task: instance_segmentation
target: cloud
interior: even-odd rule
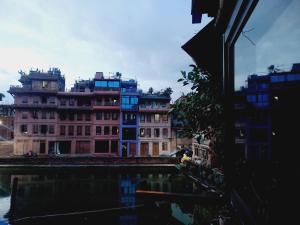
[[[142,88],[147,89],[151,86],[158,90],[168,86],[173,87],[174,91],[173,97],[179,97],[181,90],[176,81],[180,75],[180,71],[188,69],[188,65],[192,63],[191,59],[180,47],[193,36],[200,28],[196,25],[191,25],[190,6],[187,2],[179,0],[162,1],[158,0],[134,0],[125,2],[121,0],[101,1],[70,1],[66,0],[40,1],[36,0],[24,1],[3,0],[0,9],[0,68],[9,72],[12,76],[7,76],[0,71],[1,82],[0,92],[6,92],[8,85],[17,83],[18,76],[17,71],[21,69],[27,71],[31,68],[38,68],[46,70],[51,66],[59,67],[66,76],[67,87],[71,86],[78,77],[85,79],[92,78],[96,71],[102,71],[106,73],[119,71],[123,73],[123,76],[137,78]]]

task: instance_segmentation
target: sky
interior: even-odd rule
[[[4,103],[12,103],[12,98],[7,91],[10,85],[18,85],[19,70],[27,71],[38,68],[45,71],[52,67],[58,67],[66,77],[66,85],[69,89],[76,79],[86,79],[93,78],[96,71],[109,75],[110,72],[121,72],[123,77],[138,79],[140,89],[147,90],[152,86],[156,91],[171,86],[174,91],[172,96],[173,100],[179,97],[182,92],[187,92],[177,80],[180,76],[180,70],[189,70],[189,65],[194,62],[180,47],[196,34],[210,19],[205,16],[202,24],[192,24],[191,9],[191,0],[112,0],[108,1],[100,0],[53,0],[49,1],[41,0],[0,0],[0,93],[5,93]]]
[[[264,75],[268,74],[268,67],[271,65],[275,65],[275,67],[283,71],[290,71],[293,64],[296,63],[300,63],[300,29],[299,25],[300,17],[300,0],[266,0],[262,1],[259,1],[253,13],[250,17],[243,30],[245,33],[239,36],[235,46],[235,89],[239,90],[241,86],[247,86],[246,81],[249,75],[253,74]]]

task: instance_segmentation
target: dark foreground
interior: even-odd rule
[[[88,168],[74,167],[56,169],[48,168],[33,169],[27,168],[0,168],[0,224],[53,224],[57,225],[62,224],[147,224],[217,224],[216,218],[220,213],[224,213],[224,203],[220,202],[198,201],[187,201],[174,198],[166,199],[160,199],[155,197],[147,198],[136,194],[136,189],[143,190],[177,193],[200,194],[205,197],[205,191],[185,176],[179,174],[175,168],[170,166],[154,166],[150,167],[100,167]]]

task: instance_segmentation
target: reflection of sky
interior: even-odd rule
[[[289,70],[293,63],[300,63],[300,28],[299,24],[300,14],[300,0],[260,0],[252,15],[243,30],[245,35],[252,41],[249,41],[246,37],[241,34],[235,46],[235,89],[238,89],[242,86],[244,86],[248,75],[256,73],[257,74],[266,74],[268,66],[274,65],[283,70]],[[255,46],[251,42],[255,42]]]
[[[0,198],[0,225],[4,224],[8,224],[5,221],[7,220],[3,218],[5,214],[9,211],[10,203],[10,197],[6,197],[4,198]]]

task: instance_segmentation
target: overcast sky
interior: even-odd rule
[[[18,69],[28,72],[30,68],[47,70],[51,67],[58,67],[66,77],[66,84],[69,88],[77,78],[85,79],[92,78],[96,71],[103,71],[107,76],[109,72],[121,72],[125,78],[137,78],[141,88],[146,90],[151,86],[156,90],[171,86],[174,90],[173,99],[177,98],[183,90],[180,84],[176,82],[180,75],[180,70],[189,70],[188,66],[193,61],[180,47],[199,31],[206,23],[193,25],[191,21],[191,0],[132,0],[128,1],[120,0],[101,1],[97,0],[93,1],[87,0],[81,1],[69,0],[0,0],[0,91],[6,95],[4,102],[12,102],[7,91],[10,85],[17,85],[19,76]]]

